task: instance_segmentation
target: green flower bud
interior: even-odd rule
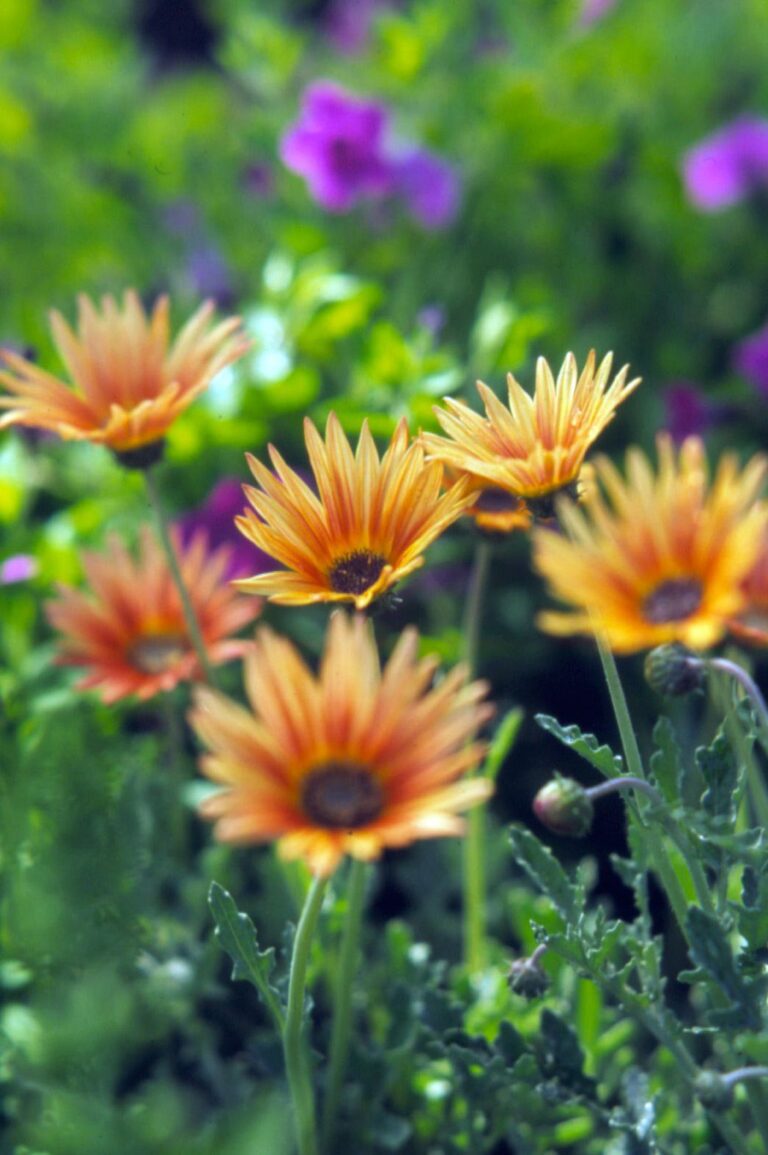
[[[591,828],[594,811],[593,804],[584,788],[574,780],[556,775],[555,779],[546,784],[537,794],[533,802],[534,812],[543,825],[555,833],[576,837],[584,837]]]
[[[675,642],[657,647],[646,656],[644,667],[646,681],[659,695],[671,697],[683,696],[703,687],[706,677],[706,673],[703,662],[679,643]]]

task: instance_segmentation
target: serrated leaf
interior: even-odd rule
[[[483,767],[483,776],[491,781],[495,781],[504,761],[514,744],[524,717],[524,711],[519,707],[515,707],[506,714],[495,733]]]
[[[508,830],[514,856],[534,883],[544,892],[559,912],[568,923],[575,923],[583,911],[585,895],[583,885],[571,882],[559,862],[548,848],[526,827],[514,823]]]
[[[584,1055],[577,1036],[573,1028],[549,1009],[545,1009],[542,1013],[539,1032],[542,1071],[564,1085],[581,1093],[588,1093],[594,1088],[594,1081],[583,1074]]]
[[[582,732],[577,725],[563,726],[553,717],[537,713],[535,720],[545,730],[553,735],[566,746],[572,749],[607,778],[617,777],[623,773],[623,759],[613,752],[608,745],[600,743],[594,735]]]
[[[698,907],[690,907],[686,921],[691,957],[697,967],[701,968],[736,1005],[727,1012],[736,1011],[741,1026],[759,1027],[759,1016],[753,1002],[753,995],[739,971],[727,936],[718,918]]]
[[[702,796],[702,805],[709,814],[732,821],[735,814],[735,794],[738,776],[738,766],[731,746],[724,734],[720,730],[710,746],[697,748],[695,755],[695,761],[704,779],[707,788]]]
[[[665,716],[661,716],[654,727],[653,734],[654,743],[656,748],[650,759],[650,770],[661,793],[669,803],[677,803],[681,796],[682,774],[680,756],[680,750],[671,720]]]
[[[211,882],[208,899],[216,926],[215,935],[221,946],[234,962],[231,979],[249,981],[254,985],[271,1013],[281,1033],[284,1027],[284,1016],[278,993],[269,981],[274,965],[274,948],[260,951],[255,928],[250,918],[244,913],[239,911],[231,895],[216,882]]]

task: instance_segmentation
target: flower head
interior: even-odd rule
[[[88,674],[77,684],[80,689],[97,688],[107,704],[132,694],[143,700],[200,676],[197,658],[188,632],[178,591],[161,547],[147,529],[142,535],[136,560],[116,537],[110,540],[107,554],[87,554],[83,562],[90,589],[83,591],[61,586],[58,598],[45,607],[50,622],[63,636],[59,663],[87,668]],[[179,563],[211,664],[219,664],[241,656],[248,644],[230,636],[258,616],[260,604],[238,596],[223,579],[229,558],[226,547],[209,553],[204,533],[200,533],[183,549],[177,532],[173,532]]]
[[[287,130],[280,143],[280,156],[286,166],[304,178],[315,201],[330,212],[346,213],[365,200],[401,197],[411,217],[426,229],[438,229],[450,224],[458,211],[461,189],[458,173],[453,166],[428,150],[408,144],[399,145],[391,139],[389,110],[381,102],[364,100],[328,81],[319,81],[306,88],[298,121]]]
[[[734,455],[724,455],[710,484],[703,444],[698,438],[688,438],[677,452],[670,437],[661,433],[658,439],[659,469],[655,476],[646,455],[634,448],[627,453],[625,481],[610,461],[600,458],[595,465],[597,483],[589,489],[581,509],[569,502],[560,502],[559,514],[564,534],[541,528],[533,533],[535,564],[557,597],[575,608],[573,613],[543,613],[542,627],[555,634],[600,633],[614,652],[632,652],[676,641],[697,651],[719,642],[730,620],[744,605],[743,581],[754,562],[768,518],[768,506],[758,499],[766,472],[766,459],[757,456],[741,471]]]
[[[129,454],[161,440],[175,419],[206,387],[219,370],[239,357],[248,345],[238,332],[239,320],[233,317],[211,328],[208,324],[213,306],[207,302],[191,317],[169,349],[169,302],[161,296],[148,318],[135,291],[127,291],[121,307],[112,296],[103,297],[100,311],[85,294],[78,299],[78,332],[77,336],[57,311],[51,313],[51,326],[55,342],[72,380],[69,385],[19,355],[6,350],[0,355],[12,372],[0,370],[0,379],[11,393],[0,397],[0,409],[9,410],[0,420],[0,427],[18,424],[50,430],[67,439],[82,439],[103,444],[119,453]]]
[[[319,673],[314,676],[291,643],[263,627],[245,661],[246,688],[252,712],[207,688],[198,688],[190,721],[209,751],[200,762],[203,773],[226,788],[204,801],[203,815],[217,820],[216,837],[225,842],[255,843],[278,839],[282,857],[304,859],[316,875],[329,875],[345,854],[366,860],[378,857],[384,848],[402,846],[422,838],[461,834],[464,826],[457,812],[488,797],[493,786],[485,779],[458,780],[476,764],[483,748],[471,739],[493,710],[482,702],[487,687],[481,681],[467,684],[465,671],[459,666],[433,687],[436,659],[417,659],[418,635],[406,629],[385,667],[381,669],[369,622],[336,612],[331,619]]]
[[[281,604],[296,605],[327,601],[346,601],[363,610],[398,581],[423,564],[422,551],[467,508],[473,497],[468,479],[461,480],[440,496],[444,470],[439,463],[425,463],[421,446],[410,442],[406,422],[401,420],[381,460],[365,422],[354,454],[335,414],[329,414],[324,442],[311,420],[305,419],[305,440],[317,488],[317,494],[285,462],[274,447],[268,447],[275,474],[249,454],[247,460],[260,488],[244,487],[251,506],[235,523],[247,539],[288,568],[237,581],[238,588],[264,595]]]
[[[768,188],[768,119],[745,116],[735,120],[699,143],[686,154],[683,163],[683,176],[688,197],[697,208],[709,212],[720,210],[737,203],[761,188]]]
[[[746,574],[741,586],[744,603],[739,613],[728,622],[730,632],[740,640],[762,647],[768,646],[768,530],[765,531],[759,546],[759,551],[752,566]]]
[[[393,171],[384,151],[384,139],[388,124],[388,112],[383,104],[362,100],[325,80],[309,86],[304,94],[299,121],[282,137],[279,154],[286,166],[306,179],[312,196],[322,207],[334,212],[346,212],[362,199],[389,194],[393,188]]]
[[[613,355],[607,355],[596,369],[595,352],[591,352],[580,375],[573,354],[568,354],[556,380],[543,357],[537,360],[535,395],[531,396],[508,374],[508,408],[482,381],[476,384],[487,413],[484,418],[460,401],[447,398],[444,409],[434,409],[447,438],[428,433],[421,437],[429,456],[454,469],[477,476],[496,488],[524,500],[533,512],[550,516],[554,495],[576,483],[587,451],[612,418],[617,407],[639,383],[639,378],[628,382],[626,365],[609,385]]]
[[[768,395],[768,323],[760,329],[739,343],[734,351],[733,364],[734,369],[748,379],[753,386],[764,396]]]
[[[450,224],[457,214],[461,198],[461,185],[456,169],[443,159],[424,149],[411,149],[394,161],[394,179],[397,192],[402,196],[409,214],[426,229],[440,229]]]
[[[689,435],[702,435],[728,415],[726,407],[713,402],[698,388],[689,382],[681,381],[666,388],[663,398],[665,413],[664,426],[677,444],[682,443]]]

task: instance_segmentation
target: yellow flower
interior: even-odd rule
[[[54,340],[73,382],[69,385],[21,356],[6,350],[0,354],[13,372],[0,370],[0,380],[11,393],[0,397],[0,409],[9,410],[0,420],[0,428],[20,424],[50,430],[67,439],[81,439],[103,444],[120,454],[130,453],[161,440],[175,419],[208,385],[217,372],[243,354],[249,344],[238,331],[239,320],[231,317],[211,329],[209,322],[213,306],[207,302],[191,317],[169,349],[169,305],[167,297],[161,297],[148,318],[135,291],[126,291],[121,309],[112,296],[102,298],[100,313],[85,294],[78,298],[78,336],[56,310],[50,316]]]
[[[766,472],[766,459],[756,456],[742,471],[734,454],[722,457],[711,485],[703,446],[699,438],[686,439],[677,456],[671,438],[661,434],[658,440],[659,469],[656,476],[646,456],[636,448],[626,454],[626,481],[605,457],[595,462],[596,484],[588,489],[581,508],[564,499],[557,507],[563,534],[542,527],[533,533],[535,565],[558,598],[576,608],[572,614],[545,612],[539,623],[553,634],[600,633],[614,652],[631,652],[676,641],[696,650],[715,645],[744,604],[743,581],[755,560],[768,519],[768,505],[758,500]]]
[[[763,536],[757,558],[741,584],[745,603],[738,615],[730,620],[728,624],[729,631],[740,640],[761,647],[768,646],[768,530]]]
[[[107,554],[85,554],[84,565],[89,587],[88,592],[61,586],[58,598],[45,606],[49,621],[63,636],[58,663],[87,668],[88,674],[77,684],[80,689],[97,688],[105,702],[110,703],[132,694],[144,701],[180,683],[200,676],[197,657],[186,626],[182,604],[164,552],[148,530],[144,530],[136,561],[116,537],[110,540]],[[230,636],[259,615],[261,604],[238,596],[224,577],[231,552],[225,547],[208,553],[204,533],[197,534],[185,549],[181,548],[177,534],[174,542],[182,574],[211,664],[219,664],[241,656],[249,643]]]
[[[487,798],[493,790],[489,780],[460,777],[477,764],[483,748],[471,738],[493,711],[483,700],[487,688],[484,682],[466,683],[466,671],[458,666],[433,687],[436,658],[417,659],[418,636],[412,628],[404,632],[382,671],[369,622],[337,612],[331,618],[319,673],[314,676],[292,644],[263,627],[245,660],[245,680],[252,711],[205,687],[197,688],[190,722],[209,751],[200,761],[203,773],[226,788],[205,800],[202,815],[216,820],[215,835],[224,842],[253,843],[279,840],[279,852],[286,859],[303,859],[317,876],[331,873],[345,854],[365,860],[377,858],[385,848],[402,846],[423,838],[462,834],[465,825],[457,813]]]
[[[381,461],[366,422],[362,429],[355,455],[334,413],[329,414],[324,442],[309,418],[304,423],[306,445],[317,488],[317,494],[293,471],[271,445],[269,451],[275,474],[249,454],[247,460],[260,488],[244,487],[251,506],[235,523],[248,539],[287,568],[236,581],[238,588],[269,597],[273,601],[287,606],[326,601],[351,602],[361,610],[423,563],[422,551],[463,512],[474,497],[466,478],[440,496],[444,470],[439,463],[425,464],[423,451],[417,443],[410,444],[406,422],[401,420]]]
[[[543,357],[537,360],[535,393],[532,398],[509,373],[507,408],[483,382],[476,383],[487,414],[483,417],[458,400],[445,399],[446,409],[435,408],[438,421],[448,438],[426,432],[421,438],[429,456],[455,470],[475,475],[496,488],[523,500],[534,515],[549,518],[554,512],[554,495],[575,486],[587,451],[612,418],[617,407],[639,383],[639,377],[627,383],[628,366],[624,367],[609,385],[613,354],[608,354],[596,369],[595,351],[591,351],[580,375],[573,354],[568,354],[556,380]]]

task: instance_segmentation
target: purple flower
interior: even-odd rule
[[[763,394],[768,395],[768,323],[765,326],[737,345],[733,357],[733,367]]]
[[[274,192],[274,178],[271,166],[262,162],[254,162],[247,167],[243,175],[243,184],[248,194],[261,199],[270,199]]]
[[[587,27],[601,20],[616,4],[617,0],[582,0],[582,7],[578,18],[578,22],[582,27]]]
[[[260,550],[240,534],[234,523],[234,518],[243,512],[247,504],[239,481],[232,479],[224,479],[217,484],[207,501],[201,506],[178,519],[177,524],[181,531],[183,545],[187,545],[198,531],[204,529],[207,535],[209,548],[214,549],[224,545],[230,547],[231,555],[225,576],[227,580],[253,575],[274,568],[274,560]]]
[[[461,189],[459,178],[453,167],[427,150],[414,149],[395,162],[397,190],[403,198],[409,214],[427,229],[439,229],[451,223],[459,208]]]
[[[362,199],[386,195],[393,190],[393,168],[384,151],[384,139],[388,124],[388,114],[383,104],[359,100],[331,83],[320,80],[305,90],[299,121],[288,130],[281,140],[280,155],[286,166],[306,178],[312,196],[323,207],[334,212],[346,212]]]
[[[714,425],[724,414],[723,407],[712,403],[694,384],[687,382],[681,382],[666,388],[664,395],[665,418],[664,426],[670,433],[675,442],[680,443],[691,435],[701,435]]]
[[[234,299],[234,294],[230,270],[220,251],[214,245],[204,244],[193,249],[189,254],[186,261],[186,275],[195,294],[202,297],[214,299],[220,306],[229,307]]]
[[[327,35],[337,50],[343,54],[354,55],[363,51],[367,46],[373,21],[378,10],[387,5],[387,0],[335,0],[330,6],[326,20]]]
[[[19,554],[8,557],[0,565],[0,584],[7,585],[29,580],[37,575],[39,566],[36,559],[29,555]]]
[[[768,188],[768,120],[755,117],[741,117],[705,139],[686,153],[683,163],[683,174],[687,195],[694,205],[701,210],[711,212],[733,205],[761,188]]]

